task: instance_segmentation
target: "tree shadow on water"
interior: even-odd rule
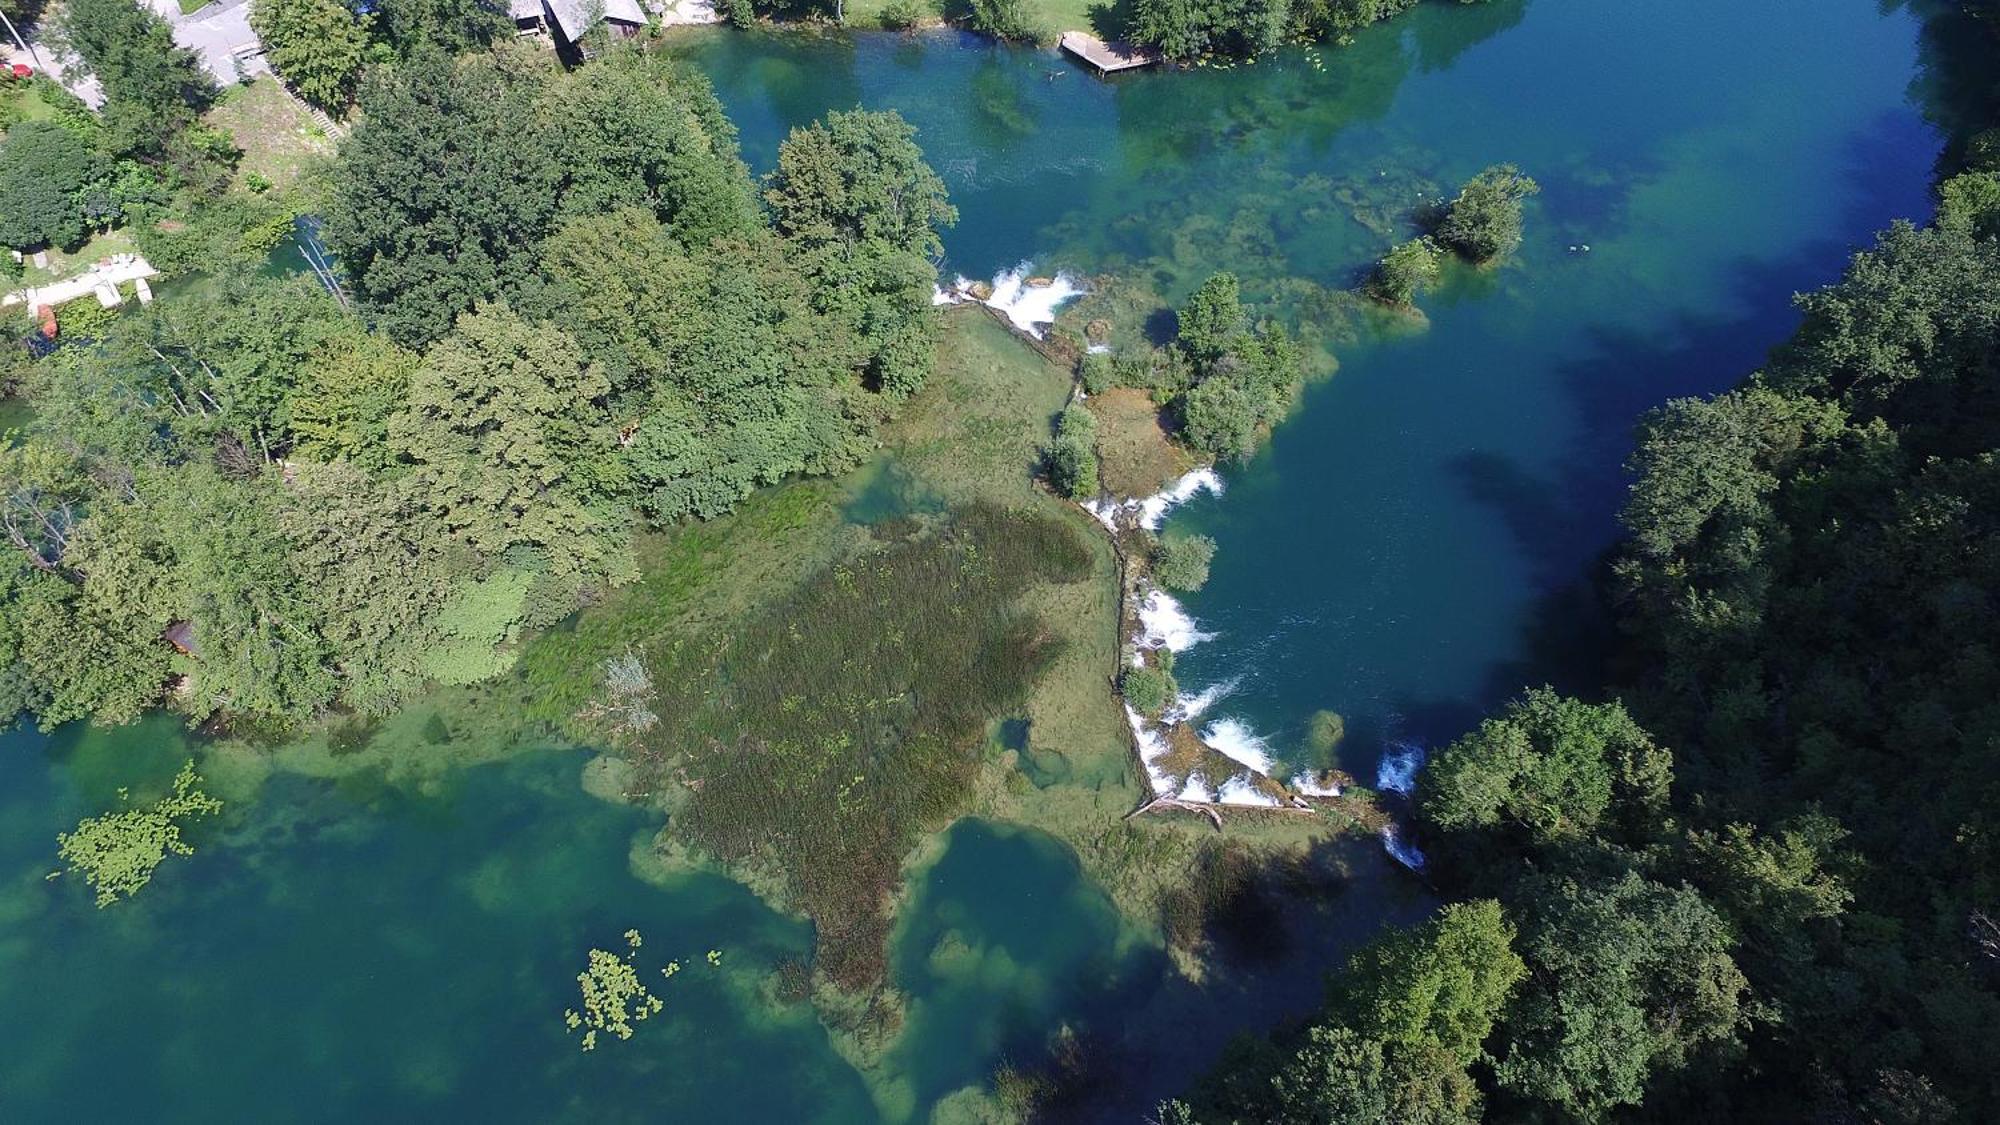
[[[1041,1080],[1034,1120],[1057,1122],[1129,1122],[1146,1119],[1159,1102],[1179,1095],[1215,1061],[1231,1038],[1245,1030],[1262,1033],[1307,1019],[1324,1004],[1326,979],[1361,945],[1385,928],[1406,926],[1428,915],[1437,903],[1425,885],[1388,859],[1373,836],[1345,836],[1318,843],[1301,859],[1260,864],[1245,872],[1206,920],[1202,932],[1211,955],[1202,981],[1190,981],[1158,959],[1152,973],[1138,974],[1110,989],[1070,1034],[1051,1036],[1037,1050],[1013,1053],[1016,1065]]]

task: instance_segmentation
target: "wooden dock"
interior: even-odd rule
[[[1106,42],[1082,31],[1065,31],[1060,38],[1060,47],[1102,74],[1114,73],[1148,66],[1159,62],[1161,57],[1156,49],[1137,47],[1125,41]]]

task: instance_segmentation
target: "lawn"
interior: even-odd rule
[[[21,120],[29,121],[48,120],[54,117],[54,108],[42,98],[35,84],[10,80],[0,83],[0,123]]]
[[[271,77],[261,76],[249,84],[229,87],[206,116],[207,123],[230,134],[243,153],[235,179],[238,188],[251,188],[262,179],[268,190],[285,188],[293,184],[314,162],[331,156],[335,145],[310,113]]]
[[[1052,44],[1063,31],[1072,30],[1092,31],[1097,25],[1092,15],[1093,8],[1103,13],[1109,7],[1100,0],[1023,0],[1024,6],[1036,26],[1041,29],[1040,39]],[[850,0],[844,7],[848,27],[863,29],[880,27],[883,13],[895,0]],[[930,21],[948,19],[962,26],[969,14],[969,4],[964,0],[918,0]]]
[[[47,267],[41,268],[34,266],[31,255],[27,260],[27,269],[23,278],[16,286],[38,286],[61,280],[82,272],[99,260],[120,253],[137,253],[137,245],[125,229],[116,229],[111,231],[94,235],[82,246],[75,250],[66,252],[56,248],[46,249]]]

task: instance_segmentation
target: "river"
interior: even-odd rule
[[[1494,0],[1482,5],[1431,4],[1342,48],[1288,49],[1256,65],[1094,80],[1050,52],[996,46],[971,37],[687,32],[679,50],[714,79],[754,170],[768,170],[786,130],[838,107],[897,108],[916,124],[963,217],[946,238],[948,271],[983,278],[1030,259],[1038,271],[1114,277],[1172,303],[1217,269],[1235,270],[1259,307],[1311,332],[1340,363],[1249,463],[1224,467],[1226,491],[1177,510],[1173,523],[1218,539],[1213,580],[1184,603],[1212,638],[1183,655],[1183,687],[1235,684],[1210,714],[1237,720],[1289,765],[1310,764],[1304,725],[1322,707],[1347,716],[1341,764],[1366,776],[1391,738],[1439,744],[1526,683],[1590,684],[1601,645],[1587,579],[1613,535],[1633,419],[1651,404],[1732,384],[1793,326],[1789,294],[1828,281],[1874,228],[1928,212],[1927,181],[1940,144],[1911,88],[1921,65],[1916,20],[1869,3],[1612,5],[1575,0]],[[1111,1046],[1124,1082],[1089,1103],[1122,1115],[1176,1090],[1231,1028],[1311,1005],[1337,949],[1422,909],[1422,893],[1384,867],[1287,934],[1250,934],[1255,990],[1187,986],[1051,840],[982,822],[961,825],[913,889],[891,956],[895,982],[911,995],[909,1032],[873,1088],[834,1051],[809,1007],[778,996],[771,982],[811,947],[807,929],[715,875],[640,880],[626,858],[657,822],[579,791],[580,753],[548,750],[411,780],[274,776],[233,786],[223,825],[131,902],[100,912],[67,880],[48,881],[56,832],[169,775],[192,748],[166,718],[124,729],[10,734],[0,752],[0,1114],[7,1120],[424,1120],[917,1121],[1004,1062],[1034,1063],[1063,1025]],[[1540,180],[1522,253],[1498,272],[1457,274],[1424,302],[1429,326],[1382,332],[1332,301],[1397,234],[1400,212],[1501,160]],[[588,946],[613,947],[628,926],[644,933],[646,964],[677,958],[690,968],[655,988],[667,1006],[636,1038],[583,1054],[560,1022]]]

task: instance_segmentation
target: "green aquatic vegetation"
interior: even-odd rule
[[[218,814],[223,802],[199,790],[200,780],[190,759],[174,778],[172,794],[145,808],[127,808],[82,820],[73,832],[58,834],[58,854],[64,862],[94,888],[100,909],[133,895],[145,886],[168,854],[190,856],[195,849],[182,838],[183,822]],[[119,790],[121,800],[129,798],[126,790]]]
[[[1330,710],[1319,710],[1310,717],[1308,740],[1312,749],[1321,754],[1330,754],[1344,741],[1346,730],[1343,715]]]
[[[607,1031],[621,1039],[630,1039],[634,1033],[634,1023],[644,1021],[664,1008],[664,1002],[648,992],[639,979],[629,953],[623,957],[603,949],[591,949],[588,955],[588,968],[577,976],[583,1008],[581,1015],[574,1009],[566,1010],[564,1020],[570,1031],[583,1030],[581,1050],[594,1051],[599,1031]],[[628,940],[636,950],[637,944],[628,933]]]
[[[1053,630],[1015,604],[1032,586],[1080,582],[1090,571],[1090,552],[1069,525],[1048,517],[977,504],[818,573],[788,598],[767,606],[724,635],[691,638],[646,652],[662,720],[625,751],[654,790],[684,793],[669,830],[700,849],[769,882],[818,925],[820,970],[844,988],[866,988],[879,981],[889,923],[883,906],[901,880],[900,865],[918,838],[964,810],[990,718],[1018,706],[1058,648]]]

